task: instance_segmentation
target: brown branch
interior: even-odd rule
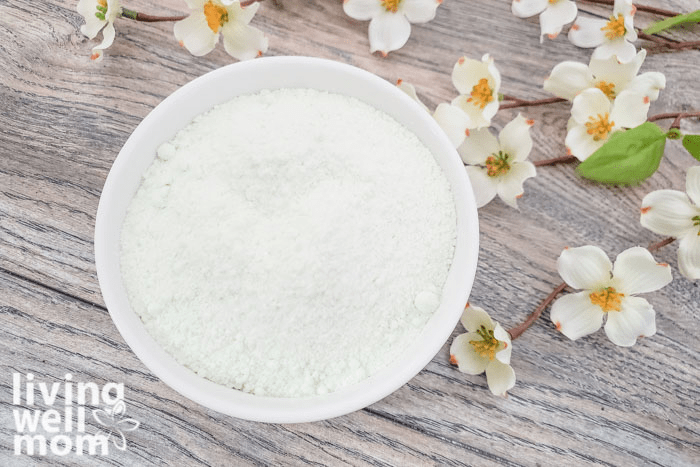
[[[695,111],[691,112],[678,112],[664,113],[651,116],[647,119],[650,123],[658,120],[675,118],[670,127],[680,129],[680,121],[685,118],[700,117],[700,111]]]
[[[675,241],[675,237],[669,237],[665,239],[658,242],[654,243],[651,244],[647,247],[648,251],[653,252]]]
[[[522,107],[527,107],[538,106],[561,102],[565,102],[568,100],[561,98],[557,97],[535,100],[525,100],[504,95],[504,100],[508,100],[510,102],[500,106],[499,109],[508,109]]]
[[[561,163],[566,163],[577,162],[579,159],[572,155],[566,155],[568,156],[563,156],[550,159],[543,160],[537,161],[533,161],[534,166],[544,166],[553,165]]]
[[[566,288],[567,284],[563,282],[556,287],[523,323],[507,331],[510,335],[512,340],[516,339],[535,322],[546,308],[556,297],[560,293]]]
[[[636,10],[638,11],[642,11],[668,17],[678,16],[681,13],[679,13],[650,6],[635,4]],[[614,0],[581,0],[588,3],[601,4],[613,6],[614,4]]]

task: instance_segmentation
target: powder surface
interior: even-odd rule
[[[201,115],[160,148],[128,210],[121,235],[121,269],[131,305],[155,340],[180,363],[211,381],[259,395],[295,397],[327,393],[367,378],[399,356],[415,339],[438,306],[456,243],[456,215],[449,185],[431,153],[414,134],[386,114],[354,98],[306,89],[284,89],[237,97]]]

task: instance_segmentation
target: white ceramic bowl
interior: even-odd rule
[[[458,321],[471,289],[476,269],[478,253],[478,224],[476,207],[470,183],[457,153],[432,117],[395,86],[369,72],[337,62],[307,57],[271,57],[233,64],[213,71],[183,86],[158,105],[136,128],[118,155],[106,181],[99,203],[95,231],[95,258],[98,277],[104,300],[119,331],[132,350],[151,371],[178,392],[192,400],[219,412],[254,421],[285,423],[316,421],[342,415],[365,407],[388,395],[406,383],[427,365],[447,340]],[[441,304],[420,335],[399,359],[366,380],[326,395],[301,398],[261,397],[216,384],[197,375],[165,352],[148,333],[137,314],[131,308],[121,277],[119,255],[121,229],[127,208],[141,182],[142,174],[153,161],[158,146],[172,138],[197,115],[238,95],[276,88],[311,88],[353,96],[385,112],[414,132],[432,152],[450,182],[457,213],[457,243],[454,257],[443,291]]]

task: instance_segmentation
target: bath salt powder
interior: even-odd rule
[[[121,273],[132,306],[153,338],[180,363],[211,381],[258,395],[296,397],[323,394],[365,379],[396,359],[414,341],[439,304],[456,243],[456,215],[449,185],[432,155],[413,133],[384,113],[354,98],[307,89],[282,89],[237,97],[195,118],[170,141],[161,145],[128,209],[121,235]]]

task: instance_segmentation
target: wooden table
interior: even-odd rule
[[[514,344],[512,362],[518,381],[506,399],[490,394],[484,376],[463,375],[448,363],[448,343],[421,373],[389,397],[363,410],[328,421],[296,425],[269,425],[238,420],[204,408],[177,394],[146,369],[121,338],[105,309],[95,273],[92,243],[95,215],[102,186],[118,151],[142,118],[167,95],[192,79],[232,61],[220,45],[208,56],[197,58],[178,46],[169,23],[148,24],[118,19],[116,41],[99,65],[88,60],[93,42],[82,36],[75,0],[0,0],[0,402],[0,465],[8,465],[196,465],[281,464],[422,465],[687,465],[700,464],[699,360],[700,282],[690,282],[678,274],[675,244],[660,250],[655,257],[672,265],[675,279],[667,288],[647,296],[657,311],[657,334],[628,349],[615,347],[601,331],[573,343],[555,331],[546,314]],[[314,55],[356,65],[391,80],[410,80],[431,107],[456,95],[449,78],[453,64],[463,54],[475,58],[491,52],[503,76],[502,92],[523,98],[548,97],[540,85],[556,63],[571,58],[587,63],[592,51],[575,48],[564,36],[540,45],[538,19],[520,20],[511,15],[509,0],[450,0],[440,7],[435,21],[415,27],[408,45],[386,58],[368,54],[367,25],[344,15],[339,1],[285,0],[265,3],[253,22],[270,36],[270,55]],[[648,191],[665,188],[684,189],[685,169],[697,163],[675,142],[670,142],[659,172],[641,185],[628,188],[605,187],[577,178],[571,164],[540,168],[537,177],[529,181],[518,212],[497,201],[480,210],[482,258],[470,301],[488,309],[507,328],[519,323],[560,281],[554,262],[564,246],[599,245],[612,256],[633,245],[646,245],[661,238],[639,225],[640,200]],[[127,435],[129,449],[100,457],[68,455],[41,458],[13,455],[12,373],[33,373],[37,381],[60,382],[68,371],[75,381],[124,382],[129,415],[142,424]],[[665,71],[669,84],[649,113],[700,109],[700,51],[649,55],[643,69]],[[563,155],[568,103],[527,109],[524,113],[535,120],[533,161]],[[123,5],[146,13],[173,14],[187,10],[183,1],[166,0],[156,3],[123,0]],[[654,5],[678,11],[698,9],[697,0],[660,0]],[[494,119],[497,128],[511,119],[517,110],[504,110]],[[581,3],[579,8],[604,17],[608,9]],[[698,28],[669,36],[698,40]],[[637,24],[646,25],[656,17],[638,12]],[[700,132],[700,124],[684,120],[683,130]]]

